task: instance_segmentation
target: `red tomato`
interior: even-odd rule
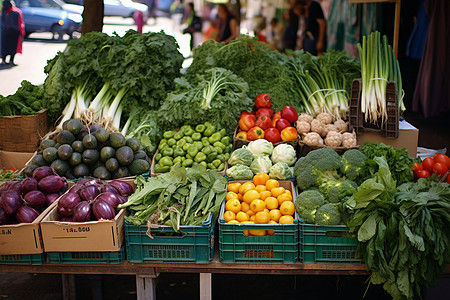
[[[448,169],[448,168],[445,164],[439,163],[435,163],[433,166],[433,171],[437,173],[440,177],[442,177],[447,173]]]
[[[294,108],[290,106],[285,106],[281,111],[281,117],[287,120],[292,124],[298,119],[298,114]]]
[[[411,170],[413,170],[414,176],[416,178],[420,178],[417,176],[417,172],[421,170],[423,170],[423,168],[421,164],[417,163],[415,163],[415,164],[411,166]]]
[[[254,126],[255,126],[256,118],[254,115],[250,114],[248,115],[246,115],[241,118],[240,119],[238,123],[240,128],[244,131],[247,131]]]
[[[423,169],[427,170],[428,172],[433,173],[433,167],[434,163],[435,163],[433,158],[432,157],[428,157],[424,159],[422,163]]]
[[[265,130],[271,127],[272,127],[272,123],[270,117],[269,117],[265,115],[260,115],[259,117],[258,115],[255,125],[260,127]]]
[[[276,125],[275,127],[277,128],[280,133],[284,128],[288,127],[292,126],[291,125],[288,120],[287,120],[283,118],[282,118],[278,120],[277,119]]]
[[[255,115],[251,112],[246,111],[242,111],[239,118],[240,120],[243,116],[250,115]]]
[[[265,94],[259,94],[255,99],[255,105],[258,109],[261,108],[265,107],[269,108],[271,107],[271,103],[269,95]]]
[[[287,127],[282,130],[280,136],[281,134],[281,139],[284,141],[291,141],[296,140],[298,136],[298,132],[297,132],[296,128],[292,127]]]
[[[426,170],[419,170],[417,173],[417,178],[426,178],[430,176],[430,173]]]
[[[281,141],[281,137],[279,131],[275,128],[271,127],[266,130],[265,129],[264,138],[270,142],[275,143],[276,143]]]
[[[269,117],[270,118],[272,118],[272,116],[274,113],[273,109],[269,108],[261,108],[256,111],[256,116],[257,118],[262,115],[265,115]]]
[[[250,142],[251,141],[264,138],[265,133],[263,129],[257,126],[253,126],[247,133],[247,138]]]
[[[272,118],[272,127],[276,127],[276,123],[280,118],[281,120],[281,112],[278,112],[274,114]]]
[[[436,153],[433,158],[436,163],[440,163],[445,164],[449,169],[450,167],[450,158],[446,155],[440,153]]]

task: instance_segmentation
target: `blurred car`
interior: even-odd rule
[[[26,37],[35,32],[49,32],[53,33],[53,38],[61,41],[66,33],[69,37],[73,37],[73,33],[81,31],[82,16],[78,13],[70,12],[63,9],[59,4],[52,0],[15,0],[16,6],[22,10],[25,27]]]
[[[112,16],[129,17],[133,17],[134,11],[141,11],[146,21],[148,17],[148,6],[144,4],[134,2],[130,0],[104,0],[104,16]],[[73,5],[83,6],[83,0],[64,0],[65,3]],[[71,8],[67,8],[73,11],[75,11]]]

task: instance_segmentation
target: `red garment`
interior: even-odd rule
[[[17,53],[23,54],[22,53],[22,48],[23,38],[25,35],[25,26],[23,20],[23,12],[18,8],[14,6],[12,7],[12,11],[15,11],[19,13],[19,29],[21,33],[19,36],[17,47]]]
[[[137,27],[137,32],[139,33],[143,33],[143,27],[145,23],[144,24],[143,13],[141,11],[137,10],[136,10],[133,15],[134,20]]]

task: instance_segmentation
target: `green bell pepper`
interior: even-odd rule
[[[191,159],[186,159],[182,162],[182,166],[187,167],[191,167],[193,164],[193,160]]]
[[[174,149],[170,147],[166,147],[162,149],[161,152],[162,156],[173,156],[174,154]]]
[[[190,125],[184,125],[182,126],[181,126],[179,131],[185,134],[187,133],[185,133],[187,129],[192,129],[192,126]]]
[[[228,136],[224,136],[223,138],[222,136],[221,143],[224,144],[226,146],[230,144],[231,142],[231,138]]]
[[[185,153],[181,147],[179,146],[175,146],[173,155],[174,157],[183,156],[185,155]]]
[[[204,132],[203,131],[203,136],[209,137],[210,136],[214,134],[216,130],[214,126],[215,125],[210,125],[212,126],[207,126]]]
[[[212,147],[208,145],[208,146],[203,147],[201,150],[201,152],[202,152],[206,155],[208,155],[212,152],[213,148],[214,147]]]
[[[213,124],[211,122],[207,121],[205,123],[204,121],[204,126],[207,127],[213,126]]]
[[[196,132],[194,133],[193,133],[191,137],[194,141],[198,141],[201,140],[202,136],[201,133],[197,132]]]
[[[211,163],[207,163],[207,167],[212,170],[215,170],[217,168]]]
[[[206,159],[206,155],[202,152],[198,152],[196,156],[194,157],[194,161],[199,163],[204,161]]]
[[[202,141],[201,141],[203,146],[201,147],[205,147],[210,146],[210,144],[208,140],[202,139]]]
[[[182,147],[183,150],[186,151],[193,145],[191,144],[186,142]]]
[[[175,133],[175,131],[167,131],[163,133],[163,136],[165,139],[169,139],[173,137]]]
[[[161,158],[159,162],[160,166],[167,166],[171,167],[173,165],[173,161],[172,157],[166,156],[165,156]]]
[[[169,172],[171,167],[169,166],[162,166],[158,164],[155,164],[154,171],[156,173],[164,173]]]
[[[210,144],[214,144],[216,142],[220,141],[221,137],[220,133],[218,132],[213,133],[211,136],[209,136],[208,140]]]
[[[229,153],[230,154],[233,150],[233,146],[234,145],[230,144],[226,146],[224,150],[225,153]]]
[[[227,152],[225,153],[224,154],[226,162],[229,158],[230,158],[231,154]]]
[[[164,138],[160,140],[160,144],[167,143],[167,139]]]
[[[193,145],[191,145],[187,150],[187,152],[191,157],[195,157],[197,155],[198,151],[199,151],[197,147]]]
[[[170,138],[167,142],[168,145],[172,147],[172,146],[176,145],[176,141],[177,142],[174,138]]]
[[[164,147],[168,147],[170,146],[166,143],[160,143],[158,146],[158,151],[162,151],[162,149],[166,148]]]
[[[206,168],[207,167],[207,163],[205,161],[201,161],[200,164],[204,166]]]
[[[212,163],[216,169],[219,167],[222,162],[220,160],[216,159],[212,161]]]
[[[202,149],[204,147],[202,143],[203,142],[197,141],[196,140],[193,144],[193,146],[194,146],[198,149]]]
[[[190,125],[188,125],[189,127],[184,129],[183,133],[184,133],[185,136],[190,136],[195,132]]]
[[[191,136],[185,136],[184,139],[187,143],[193,143],[194,141]]]
[[[173,137],[174,139],[178,140],[182,138],[184,136],[182,132],[179,131],[175,133]]]
[[[193,157],[191,155],[187,154],[185,156],[186,159],[193,159]]]
[[[158,162],[159,162],[159,161],[162,157],[162,155],[163,154],[159,153],[155,155],[155,161]]]
[[[182,139],[178,140],[176,144],[177,146],[182,147],[186,144],[186,140],[185,139]]]
[[[178,163],[182,163],[184,159],[184,157],[182,156],[178,156],[174,158],[173,163],[174,164]]]
[[[225,167],[225,163],[221,163],[219,166],[218,168],[217,166],[217,171],[223,171]]]
[[[222,149],[223,150],[225,150],[226,146],[222,143],[220,142],[216,142],[212,145],[215,147],[218,147]]]
[[[199,132],[197,133],[202,133],[206,128],[206,126],[202,124],[200,124],[196,126],[195,131]]]
[[[225,137],[226,135],[226,130],[225,129],[221,129],[219,132],[221,136],[221,137]]]
[[[210,152],[212,153],[208,154],[205,160],[207,163],[211,163],[212,161],[216,159],[217,155],[218,155],[217,152]]]
[[[221,161],[222,162],[224,162],[226,160],[224,154],[218,154],[216,158],[217,159]]]

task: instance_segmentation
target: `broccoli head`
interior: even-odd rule
[[[347,179],[340,179],[336,180],[331,180],[324,182],[319,186],[319,190],[323,195],[326,201],[333,203],[338,203],[342,201],[346,196],[351,196],[357,190],[358,186],[355,182]]]
[[[369,158],[362,152],[357,149],[350,149],[346,151],[342,156],[342,160],[343,164],[341,168],[341,172],[349,179],[352,180],[364,181],[368,171],[365,163]]]
[[[335,180],[339,178],[338,170],[340,170],[343,165],[341,157],[331,148],[320,148],[310,152],[305,156],[300,158],[296,163],[294,167],[294,175],[296,176],[298,187],[304,190],[313,185],[319,186],[324,182],[330,180]]]
[[[295,201],[295,207],[299,217],[303,219],[307,223],[314,224],[316,209],[323,205],[325,202],[323,197],[318,190],[308,190],[300,193]]]
[[[315,224],[322,225],[337,225],[341,224],[341,215],[338,208],[334,205],[330,203],[328,203],[321,206],[316,210],[315,217]]]

